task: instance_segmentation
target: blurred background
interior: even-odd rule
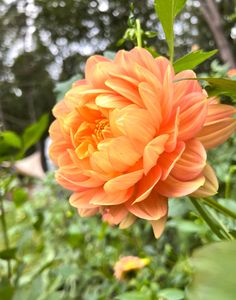
[[[86,59],[95,53],[109,55],[122,48],[131,49],[135,45],[124,36],[130,12],[131,0],[0,0],[0,198],[1,202],[0,261],[0,300],[61,300],[177,300],[186,299],[185,293],[188,285],[192,280],[192,265],[194,261],[189,260],[195,249],[207,243],[218,241],[217,237],[212,233],[194,210],[187,198],[179,200],[171,199],[169,217],[165,234],[157,242],[149,225],[140,220],[132,228],[122,231],[117,228],[111,228],[98,217],[83,219],[78,216],[76,210],[70,207],[67,201],[69,194],[56,185],[52,172],[44,173],[50,167],[45,162],[45,143],[48,125],[52,120],[51,110],[56,101],[60,100],[73,81],[82,76]],[[219,52],[211,59],[198,67],[197,72],[206,76],[219,77],[227,77],[228,70],[236,68],[236,0],[188,0],[183,12],[178,16],[175,26],[176,40],[176,58],[198,49],[207,51],[218,48]],[[231,265],[230,259],[235,256],[229,248],[227,258],[222,260],[221,249],[210,248],[196,256],[196,262],[205,267],[193,281],[194,286],[189,296],[189,300],[235,300],[235,292],[220,284],[228,275],[225,264]],[[227,143],[209,153],[209,158],[215,167],[220,183],[218,198],[220,203],[236,211],[236,187],[233,183],[236,179],[236,137],[232,137]],[[140,19],[144,31],[157,31],[157,37],[150,33],[146,40],[146,45],[151,51],[167,56],[167,47],[161,26],[155,14],[153,1],[134,1],[134,16]],[[128,272],[120,282],[114,275],[114,266],[120,257],[132,255],[148,259],[149,264],[136,272],[135,267]],[[235,224],[209,209],[236,237]],[[13,161],[27,156],[39,149],[33,160],[21,163]],[[215,263],[210,265],[201,259],[212,255]],[[210,269],[220,276],[215,278],[205,272]],[[8,235],[7,248],[4,233],[4,228]],[[222,101],[233,104],[228,97]],[[223,289],[223,297],[219,297],[220,293]],[[22,141],[25,146],[21,150]],[[195,290],[200,294],[196,297]]]

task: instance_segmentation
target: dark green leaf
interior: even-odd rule
[[[44,114],[37,122],[29,126],[24,130],[22,138],[23,138],[23,150],[24,152],[39,141],[41,137],[47,128],[49,119],[47,114]]]
[[[193,276],[193,280],[188,290],[188,300],[213,300],[220,299],[235,300],[236,290],[235,280],[236,276],[236,262],[235,258],[236,248],[236,241],[231,241],[229,242],[220,242],[209,245],[202,248],[196,251],[192,257],[191,262],[194,271]]]
[[[201,50],[197,50],[199,51],[192,52],[180,58],[174,62],[174,68],[176,73],[189,69],[193,69],[200,64],[217,53],[217,50],[213,50],[209,52],[204,52]]]
[[[16,250],[18,249],[15,248],[9,248],[11,249],[3,250],[0,252],[0,259],[6,260],[15,259]]]

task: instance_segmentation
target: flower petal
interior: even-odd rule
[[[121,175],[114,178],[108,181],[104,184],[104,190],[108,193],[117,192],[128,189],[129,188],[133,186],[142,178],[143,174],[143,170],[139,170],[137,171]]]
[[[136,216],[132,215],[134,214],[128,213],[126,217],[123,219],[119,225],[120,230],[121,229],[125,229],[131,226],[136,220]]]
[[[153,190],[148,197],[144,200],[140,202],[127,204],[128,211],[137,216],[137,217],[149,220],[155,220],[159,219],[165,215],[167,214],[168,199],[167,198],[160,195],[157,191]]]
[[[158,166],[156,166],[145,176],[141,179],[137,185],[137,193],[135,196],[135,201],[132,203],[136,203],[142,201],[147,198],[152,191],[152,190],[159,180],[161,176],[162,172],[160,167]]]
[[[161,236],[165,228],[165,226],[167,219],[167,214],[161,218],[157,220],[150,221],[150,222],[152,226],[155,237],[157,239]]]
[[[102,205],[100,206],[109,205],[117,205],[126,202],[132,196],[133,192],[133,188],[132,187],[127,190],[121,190],[117,192],[106,193],[103,188],[99,189],[95,195],[90,199],[90,203],[96,205]]]
[[[175,150],[169,153],[167,152],[163,152],[165,153],[161,154],[159,159],[157,163],[160,167],[162,171],[161,181],[162,180],[166,180],[174,166],[181,156],[185,149],[185,143],[183,142],[178,142],[176,147]]]
[[[211,166],[208,163],[204,169],[203,174],[205,177],[205,182],[203,186],[202,186],[197,190],[193,193],[192,192],[191,196],[196,197],[206,197],[214,195],[217,193],[219,186],[218,181],[216,177],[215,173]]]
[[[159,181],[156,186],[155,188],[157,192],[164,196],[169,197],[179,197],[188,195],[192,193],[198,189],[199,187],[203,185],[205,181],[205,177],[201,175],[195,179],[194,180],[186,181],[181,181],[170,175],[169,175],[167,179],[164,181]]]
[[[155,166],[160,155],[161,154],[164,152],[165,148],[166,141],[168,140],[169,136],[168,134],[165,134],[158,136],[148,143],[144,149],[143,158],[143,160],[144,172],[146,176],[147,174],[150,170],[152,168]]]
[[[202,144],[198,140],[194,139],[189,141],[188,142],[187,140],[185,149],[181,156],[176,162],[171,172],[171,175],[180,180],[191,180],[195,178],[201,173],[204,168],[206,164],[206,153],[205,149]]]
[[[213,122],[208,125],[204,126],[202,130],[198,133],[197,137],[199,141],[203,144],[203,146],[207,149],[213,148],[221,144],[227,140],[231,134],[235,132],[236,128],[236,120],[231,118],[227,118],[217,121]]]

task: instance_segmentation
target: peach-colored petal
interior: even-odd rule
[[[77,192],[72,194],[69,199],[70,204],[75,207],[81,209],[90,208],[94,208],[97,206],[95,205],[90,203],[90,201],[92,198],[97,193],[98,189],[87,189],[81,192]]]
[[[144,174],[147,175],[147,174],[150,170],[152,168],[155,166],[160,155],[161,154],[164,152],[165,148],[166,141],[168,140],[169,136],[168,134],[164,134],[158,136],[149,142],[144,149],[143,158],[143,162]]]
[[[136,171],[118,176],[108,181],[104,184],[104,190],[108,193],[116,192],[120,191],[125,190],[133,186],[142,178],[143,174],[143,170],[140,170]]]
[[[167,198],[162,196],[158,194],[154,189],[149,196],[144,200],[140,202],[128,205],[127,207],[130,212],[140,218],[142,218],[148,220],[155,220],[159,219],[165,215],[166,215],[167,211]]]
[[[152,226],[155,237],[157,239],[161,236],[165,228],[165,226],[167,219],[167,214],[161,218],[157,220],[151,220],[150,222]]]
[[[85,208],[78,208],[78,212],[81,217],[90,217],[94,215],[98,212],[98,208],[87,208],[89,209]]]
[[[214,195],[217,193],[219,186],[218,181],[216,177],[215,173],[211,166],[208,163],[204,169],[203,174],[205,177],[205,182],[203,186],[202,186],[197,190],[193,193],[192,192],[191,196],[196,197],[206,197]]]
[[[178,139],[181,140],[185,141],[189,139],[194,137],[202,128],[204,124],[207,113],[207,104],[208,106],[206,99],[204,100],[199,102],[190,107],[180,114],[179,117],[180,121],[179,126]]]
[[[236,129],[236,120],[235,120],[231,118],[227,118],[225,119],[219,120],[211,123],[203,127],[203,129],[198,133],[197,137],[198,139],[204,146],[207,149],[213,148],[221,144],[227,140],[232,133],[234,133]]]
[[[164,181],[159,181],[156,186],[155,188],[157,192],[164,196],[169,197],[180,197],[185,196],[192,193],[198,189],[199,187],[203,185],[205,181],[205,177],[201,175],[195,179],[188,181],[181,181],[170,175],[169,175],[167,179]]]
[[[160,103],[159,95],[155,92],[149,84],[145,82],[141,82],[139,85],[139,92],[145,107],[147,108],[147,112],[148,111],[156,129],[159,130],[162,120],[161,108]]]
[[[171,175],[180,180],[191,180],[197,177],[201,173],[204,168],[206,164],[206,152],[203,146],[198,140],[194,139],[187,142],[186,141],[186,146],[184,151],[180,157],[176,162],[171,172]]]
[[[136,87],[130,83],[122,79],[118,78],[114,78],[106,81],[106,86],[110,88],[117,93],[125,98],[125,99],[130,101],[142,107],[143,106],[141,98]]]
[[[158,165],[159,165],[162,171],[162,173],[161,180],[165,180],[169,175],[171,171],[175,165],[176,162],[178,161],[185,149],[185,143],[183,142],[178,142],[176,147],[174,151],[170,153],[166,152],[161,155],[158,161]]]
[[[147,198],[152,191],[152,190],[159,180],[161,176],[162,172],[161,168],[158,166],[156,166],[145,176],[141,179],[137,185],[137,192],[134,198],[134,202],[132,203],[136,203],[142,201]]]
[[[125,229],[131,226],[136,220],[136,216],[132,215],[134,214],[128,213],[126,217],[123,219],[119,225],[120,230],[121,229]]]
[[[90,203],[96,205],[115,205],[123,203],[129,200],[133,193],[133,189],[132,187],[127,190],[121,190],[117,192],[111,192],[109,193],[105,192],[103,188],[99,189],[93,197],[91,198]]]
[[[123,204],[114,206],[106,207],[103,213],[103,220],[107,222],[111,225],[116,225],[118,224],[127,216],[128,212],[127,208],[123,205],[121,205]]]
[[[235,114],[236,114],[236,108],[233,107],[233,106],[222,104],[211,104],[210,106],[209,104],[207,116],[204,125],[205,126],[215,121],[220,120],[231,117]]]
[[[125,107],[130,104],[133,103],[122,96],[110,93],[111,94],[102,94],[96,97],[96,105],[97,105],[104,108],[120,108],[118,109]]]

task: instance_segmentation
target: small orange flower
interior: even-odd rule
[[[236,122],[233,118],[235,108],[228,105],[220,104],[213,99],[208,99],[206,93],[196,80],[179,80],[186,78],[196,78],[195,72],[188,70],[175,74],[171,63],[164,57],[153,58],[149,52],[141,48],[135,48],[130,51],[119,51],[113,61],[101,56],[93,56],[87,60],[85,71],[85,79],[76,82],[62,101],[55,106],[53,112],[56,119],[50,127],[51,144],[50,155],[52,159],[59,167],[56,176],[57,182],[73,192],[69,202],[75,206],[81,216],[91,216],[100,211],[104,220],[112,224],[120,224],[121,229],[131,225],[137,217],[148,220],[152,225],[156,237],[160,236],[163,231],[168,211],[168,197],[197,196],[209,196],[217,193],[218,183],[213,170],[206,161],[206,150],[221,144],[235,131]]]
[[[229,78],[230,77],[231,78],[236,76],[236,69],[232,69],[228,70],[227,74]]]
[[[117,279],[120,280],[124,279],[126,274],[131,271],[135,271],[141,269],[150,263],[150,259],[146,258],[141,258],[134,256],[124,256],[126,257],[122,257],[119,261],[117,261],[114,267],[114,274]]]

